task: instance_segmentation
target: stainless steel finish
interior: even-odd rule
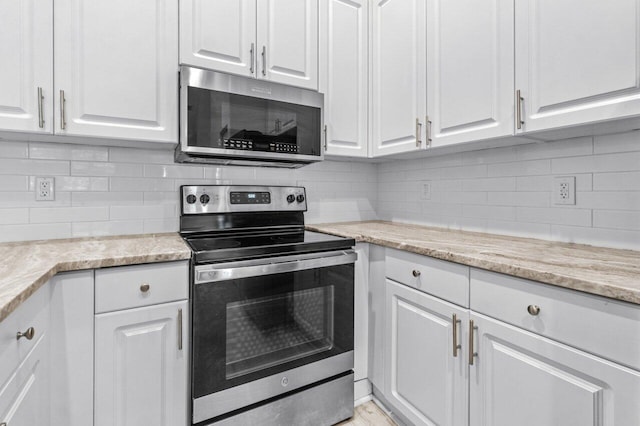
[[[327,125],[325,124],[323,129],[324,135],[324,150],[326,151],[328,146],[327,137]]]
[[[37,87],[37,92],[38,100],[37,98],[38,106],[38,122],[39,128],[44,128],[44,122],[43,101],[43,92],[41,87]]]
[[[35,335],[35,331],[34,327],[30,327],[24,332],[17,332],[16,337],[17,340],[24,337],[28,340],[32,340]]]
[[[421,275],[421,271],[419,270],[413,270],[412,273],[413,276],[417,278],[418,277]]]
[[[9,425],[5,422],[1,422],[0,425],[1,426],[7,426]]]
[[[469,342],[468,364],[471,366],[475,365],[474,364],[474,359],[478,354],[478,353],[474,351],[474,332],[477,328],[474,324],[474,320],[469,320]]]
[[[183,349],[183,312],[182,308],[179,308],[178,311],[177,323],[178,337],[178,350],[182,351]]]
[[[188,98],[188,87],[195,87],[259,98],[279,101],[317,108],[321,110],[321,122],[324,122],[323,111],[324,98],[322,94],[309,90],[287,86],[259,79],[236,76],[194,68],[182,66],[180,70],[180,142],[176,149],[175,160],[179,162],[207,163],[212,164],[281,167],[297,168],[309,163],[323,160],[323,155],[309,155],[286,153],[250,151],[219,148],[194,147],[188,145],[188,116],[187,112]]]
[[[433,121],[429,120],[429,115],[425,116],[426,128],[426,146],[429,147],[431,146],[432,138],[432,122]]]
[[[416,127],[415,131],[416,141],[416,145],[417,147],[421,147],[422,142],[421,137],[422,125],[419,120],[419,118],[416,118]]]
[[[241,278],[305,270],[310,269],[354,263],[357,259],[357,255],[354,250],[342,250],[336,251],[264,258],[252,260],[214,264],[208,264],[195,266],[194,275],[194,284],[198,285]]]
[[[338,355],[292,369],[286,372],[279,373],[198,398],[193,399],[193,422],[197,423],[235,410],[302,387],[353,369],[353,350]],[[282,380],[285,375],[288,379],[287,387],[283,387]],[[353,397],[347,401],[353,406]],[[353,388],[353,378],[350,383],[350,387]],[[293,424],[284,422],[280,424]],[[303,411],[308,414],[308,410]]]
[[[528,313],[533,316],[537,316],[540,312],[540,307],[536,305],[529,305],[527,308]]]
[[[66,101],[64,93],[64,90],[60,90],[60,126],[62,130],[66,130],[65,106]]]
[[[310,426],[335,424],[353,416],[354,382],[354,374],[352,373],[320,385],[252,409],[224,419],[218,422],[210,423],[206,426],[227,426],[246,425],[279,426],[285,425]],[[301,410],[300,407],[314,407],[309,410]]]
[[[462,321],[458,319],[456,314],[453,314],[452,317],[453,340],[453,357],[457,357],[458,353],[458,350],[461,349],[461,344],[458,343],[458,326],[461,322]]]
[[[266,76],[266,46],[263,45],[262,50],[262,75],[265,76]]]
[[[254,71],[255,59],[255,51],[254,53],[255,44],[253,43],[251,43],[250,52],[250,72],[253,76],[255,69]]]
[[[151,286],[147,283],[143,283],[140,287],[140,291],[143,293],[145,293],[149,291],[150,287]]]
[[[523,126],[524,122],[522,119],[522,102],[523,100],[520,89],[516,90],[516,127],[518,130],[522,129],[522,124]]]
[[[222,213],[264,211],[307,211],[306,192],[304,187],[286,186],[240,186],[194,185],[194,186],[182,186],[182,211],[183,215],[214,213]],[[230,204],[230,192],[270,192],[271,196],[271,204]],[[302,202],[298,202],[288,203],[286,199],[288,195],[303,195],[306,200]],[[199,201],[201,196],[205,194],[209,196],[209,201],[205,206]],[[187,197],[194,194],[198,200],[192,204],[187,203]]]

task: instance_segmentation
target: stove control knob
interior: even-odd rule
[[[200,202],[204,205],[208,204],[210,200],[210,196],[206,194],[204,194],[200,196]]]
[[[305,200],[305,196],[303,194],[299,194],[296,199],[297,199],[298,204],[299,203],[301,203]]]
[[[292,203],[294,202],[296,198],[293,194],[289,194],[286,198],[286,199],[288,203]]]
[[[186,198],[187,203],[190,204],[194,204],[196,202],[197,198],[195,195],[191,194],[189,194]]]

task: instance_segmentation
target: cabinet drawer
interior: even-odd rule
[[[630,367],[640,370],[640,306],[615,300],[487,271],[471,269],[470,309],[497,319]],[[540,307],[537,315],[529,313],[528,306]]]
[[[464,307],[469,307],[469,267],[458,264],[398,250],[387,249],[385,263],[386,277],[393,280]]]
[[[0,323],[0,388],[41,338],[47,333],[49,324],[49,300],[50,284],[46,283],[25,301],[19,307]],[[34,327],[34,337],[30,340],[24,337],[17,340],[17,332],[26,332],[29,327]]]
[[[95,271],[95,312],[99,313],[150,305],[184,299],[188,299],[188,261],[159,263],[101,269]]]

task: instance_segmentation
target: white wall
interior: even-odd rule
[[[628,133],[491,149],[404,161],[394,161],[381,164],[378,169],[378,216],[383,219],[460,229],[531,237],[614,247],[640,249],[640,131]],[[553,205],[552,190],[553,176],[576,176],[576,206]],[[422,181],[431,182],[431,200],[421,200]]]
[[[374,219],[377,191],[375,164],[326,161],[294,170],[286,169],[184,165],[173,164],[173,151],[163,151],[64,144],[4,141],[0,139],[0,241],[8,241],[107,235],[169,232],[178,231],[179,204],[178,189],[182,184],[264,184],[299,185],[307,187],[308,210],[304,218],[309,223]],[[36,176],[55,176],[55,201],[35,201],[34,185]]]

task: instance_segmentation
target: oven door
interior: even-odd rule
[[[353,250],[337,251],[196,266],[194,270],[194,283],[192,291],[192,387],[194,423],[209,419],[348,371],[353,368],[353,325],[354,263],[357,257]]]

